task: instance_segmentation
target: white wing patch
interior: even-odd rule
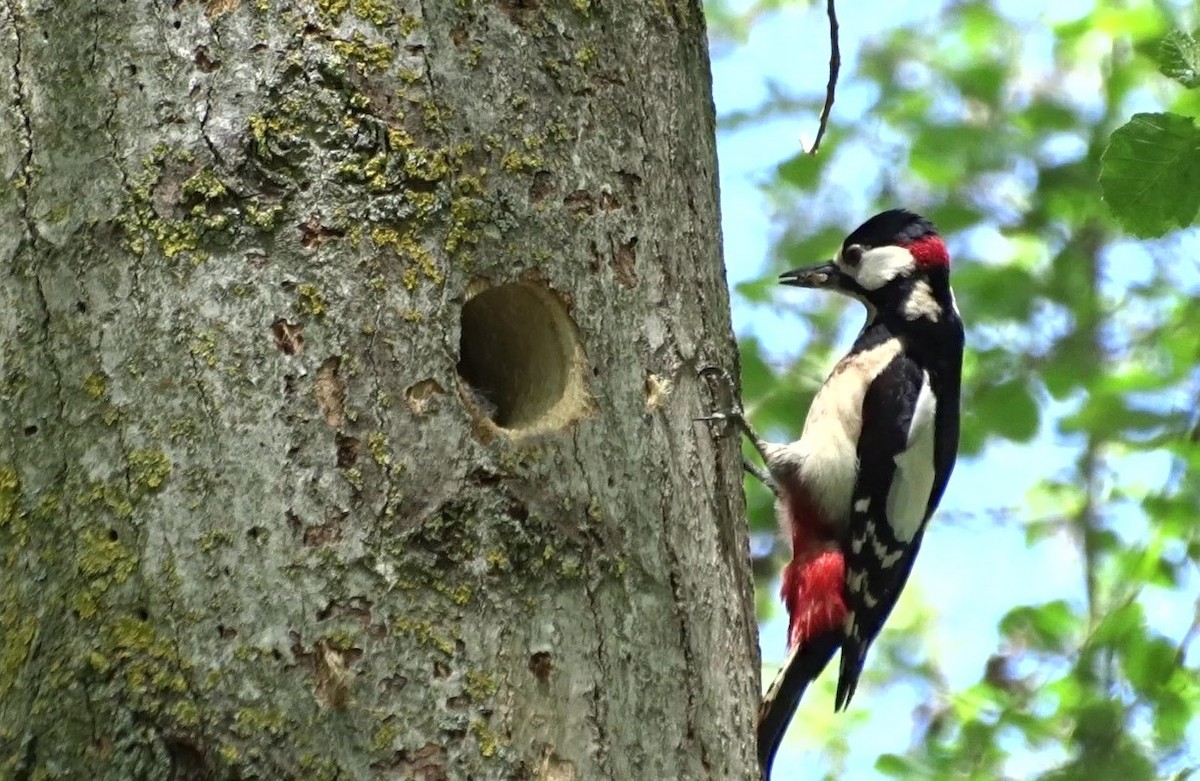
[[[896,471],[887,498],[887,516],[897,541],[911,542],[924,520],[935,477],[934,446],[936,399],[930,386],[928,374],[923,372],[921,387],[916,401],[908,434],[906,448],[895,456]]]

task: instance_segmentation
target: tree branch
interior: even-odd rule
[[[825,101],[820,117],[817,135],[808,154],[815,155],[826,131],[835,96],[836,86],[840,67],[839,30],[835,5],[835,0],[827,0],[827,13],[829,24],[831,49],[829,67],[829,78],[827,84]]]

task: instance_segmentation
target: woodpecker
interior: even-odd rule
[[[781,596],[789,614],[788,657],[765,696],[759,714],[759,756],[765,776],[805,688],[840,650],[840,669],[834,711],[846,709],[855,692],[868,649],[886,621],[909,576],[928,521],[944,493],[957,456],[964,331],[949,282],[949,255],[933,223],[908,210],[896,209],[877,214],[850,234],[831,262],[782,274],[782,284],[837,292],[862,302],[868,317],[849,352],[835,366],[814,397],[799,440],[781,445],[760,440],[738,409],[711,417],[733,420],[752,443],[766,465],[765,472],[746,462],[746,467],[774,491],[782,526],[790,535],[793,559],[783,568]]]

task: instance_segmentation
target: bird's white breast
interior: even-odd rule
[[[857,444],[861,430],[863,400],[868,386],[901,351],[901,342],[893,338],[867,350],[847,356],[838,363],[817,393],[809,410],[801,438],[772,452],[768,467],[773,474],[795,470],[794,474],[821,509],[827,521],[839,527],[844,527],[849,522],[852,496],[858,473]]]

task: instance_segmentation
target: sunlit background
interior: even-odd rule
[[[777,759],[774,778],[1166,778],[1200,766],[1200,686],[1189,644],[1197,622],[1197,400],[1200,396],[1200,239],[1194,229],[1143,242],[1124,237],[1099,197],[1098,163],[1109,133],[1136,112],[1170,110],[1196,117],[1197,97],[1156,73],[1153,44],[1171,29],[1196,27],[1197,10],[1190,2],[840,3],[842,69],[829,132],[816,158],[803,155],[815,136],[827,78],[829,35],[824,2],[712,0],[707,4],[717,112],[725,257],[742,353],[744,393],[753,421],[769,440],[795,438],[817,383],[859,329],[863,312],[814,292],[778,288],[772,281],[781,270],[828,259],[843,235],[883,207],[906,206],[934,218],[949,239],[958,301],[969,330],[963,456],[926,541],[908,589],[868,659],[867,674],[849,713],[832,715],[834,665],[805,699]],[[785,561],[766,490],[748,481],[765,683],[784,657],[786,618],[777,599],[779,566]]]

